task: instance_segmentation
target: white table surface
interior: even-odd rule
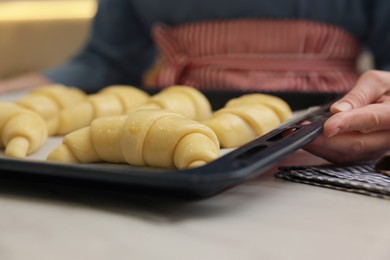
[[[390,260],[390,201],[372,197],[275,179],[273,175],[274,170],[269,173],[210,198],[192,201],[176,201],[159,198],[154,199],[92,196],[87,194],[79,194],[51,189],[37,190],[26,190],[0,183],[0,260],[36,259],[40,260],[99,259],[167,259],[171,260],[196,259],[289,260],[320,260],[324,259],[363,260]],[[299,150],[283,163],[288,165],[293,163],[318,163],[322,161]]]

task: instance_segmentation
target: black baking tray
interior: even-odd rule
[[[13,159],[0,157],[0,182],[23,184],[29,186],[34,185],[50,187],[62,187],[75,188],[86,191],[98,190],[103,191],[112,191],[131,194],[142,193],[154,196],[161,196],[165,195],[183,198],[204,198],[214,195],[264,173],[277,163],[295,151],[301,148],[310,142],[322,132],[323,124],[329,116],[329,105],[323,105],[313,109],[263,136],[256,139],[222,156],[218,159],[204,166],[186,170],[172,170],[143,167],[134,167],[129,165],[100,163],[96,164],[68,164],[48,162],[40,160]]]

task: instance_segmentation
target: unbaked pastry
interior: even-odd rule
[[[92,121],[94,119],[106,116],[116,115],[128,113],[132,109],[146,103],[149,98],[149,94],[142,90],[133,86],[121,85],[113,85],[102,89],[102,90],[95,94],[88,95],[88,97],[81,102],[73,106],[63,110],[56,116],[50,119],[48,123],[50,135],[64,135],[73,131],[89,125]]]
[[[165,168],[174,168],[183,169],[201,166],[219,157],[220,150],[217,136],[210,128],[194,120],[189,119],[179,114],[170,111],[158,109],[136,110],[126,115],[111,116],[95,119],[90,126],[75,131],[65,136],[62,144],[50,153],[47,158],[49,161],[90,163],[101,161],[119,163],[126,163],[136,166],[145,166]]]
[[[223,108],[215,112],[209,120],[202,121],[203,123],[211,128],[216,134],[219,140],[221,147],[226,148],[233,148],[238,147],[256,138],[257,137],[265,134],[276,127],[281,123],[279,118],[273,110],[267,106],[260,104],[253,103],[251,104]]]
[[[16,104],[25,108],[33,111],[37,113],[45,120],[47,120],[52,117],[58,114],[61,110],[66,108],[79,102],[84,99],[86,95],[83,91],[79,89],[74,87],[70,87],[59,84],[53,84],[40,87],[35,89],[25,96],[15,101]]]
[[[210,127],[218,136],[221,147],[226,148],[231,148],[238,147],[254,139],[259,136],[261,136],[280,125],[284,121],[291,117],[292,113],[290,106],[282,99],[278,97],[266,94],[255,93],[253,94],[248,94],[229,100],[222,109],[215,112],[209,120],[202,121],[203,123]]]
[[[212,112],[210,103],[206,97],[200,91],[193,87],[181,85],[176,85],[165,88],[151,97],[151,99],[144,105],[136,109],[145,109],[149,108],[158,109],[166,109],[183,115],[188,118],[200,121],[204,120],[210,117]]]
[[[13,103],[0,103],[0,148],[5,148],[5,154],[9,156],[22,158],[29,154],[31,154],[44,144],[48,136],[46,124],[44,120],[36,113],[30,110],[21,107]]]
[[[260,93],[255,93],[251,94],[247,94],[230,100],[226,103],[225,107],[231,107],[256,103],[265,105],[271,108],[278,116],[281,122],[283,122],[288,119],[292,116],[292,111],[290,107],[287,102],[280,98],[276,96]]]

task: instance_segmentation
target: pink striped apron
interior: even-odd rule
[[[153,27],[152,34],[161,57],[160,65],[154,78],[148,81],[157,88],[178,84],[190,85],[205,90],[270,91],[342,92],[349,90],[355,83],[359,75],[356,68],[356,61],[361,48],[358,40],[340,28],[322,23],[300,20],[244,19],[242,20],[231,20],[193,23],[171,27],[163,24],[159,24]]]

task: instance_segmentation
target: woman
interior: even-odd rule
[[[186,84],[209,90],[322,92],[343,93],[355,87],[342,101],[335,104],[332,109],[335,114],[325,124],[324,134],[306,148],[310,151],[332,161],[350,160],[375,156],[387,149],[386,140],[390,140],[390,136],[386,129],[388,105],[385,100],[390,77],[387,72],[373,71],[366,73],[358,80],[359,74],[355,67],[357,57],[362,46],[369,48],[373,53],[376,69],[383,70],[390,68],[390,40],[387,36],[390,31],[390,2],[383,0],[323,0],[319,1],[295,0],[254,1],[250,0],[233,1],[219,0],[206,1],[200,0],[100,0],[90,39],[81,52],[68,62],[57,68],[37,74],[33,73],[0,83],[0,91],[36,86],[51,82],[56,82],[80,87],[89,92],[94,92],[103,87],[112,84],[142,85],[159,88],[174,84]]]

